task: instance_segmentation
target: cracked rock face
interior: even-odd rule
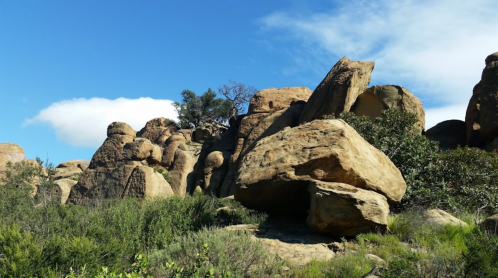
[[[309,199],[308,188],[309,182],[314,180],[326,182],[344,183],[354,187],[374,192],[386,197],[389,202],[399,202],[406,191],[406,185],[399,171],[388,157],[365,141],[354,129],[341,120],[317,120],[294,128],[286,128],[278,133],[260,140],[255,147],[243,159],[240,166],[236,185],[235,198],[245,205],[257,209],[286,214],[304,212],[309,206]]]

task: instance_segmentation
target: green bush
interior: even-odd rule
[[[416,131],[414,125],[418,118],[413,114],[389,109],[382,112],[383,116],[371,121],[367,116],[358,116],[350,112],[343,113],[337,117],[344,120],[372,145],[386,154],[400,171],[407,184],[407,189],[401,203],[391,207],[395,212],[409,208],[425,208],[436,207],[452,211],[485,209],[487,213],[495,213],[498,209],[498,155],[473,148],[460,148],[453,150],[441,152],[436,142],[431,141]]]
[[[472,232],[465,235],[465,241],[467,249],[464,253],[463,257],[465,262],[465,277],[474,277],[485,278],[498,277],[498,236],[485,233],[480,230],[481,229],[475,228]]]
[[[222,271],[231,273],[231,277],[260,277],[277,273],[283,263],[265,251],[262,247],[260,242],[251,239],[251,235],[220,229],[205,229],[197,233],[192,233],[187,236],[179,237],[175,237],[174,241],[164,249],[155,251],[150,255],[150,259],[153,276],[164,277],[172,277],[178,267],[188,270],[193,270],[192,266],[197,265],[195,270],[199,273],[208,273],[213,270],[212,275],[216,277],[224,275]],[[199,255],[206,257],[199,265]],[[171,261],[175,263],[173,267]]]

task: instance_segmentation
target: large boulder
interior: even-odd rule
[[[353,61],[343,56],[332,68],[327,75],[314,91],[304,108],[299,121],[300,124],[312,121],[316,119],[322,119],[327,115],[338,115],[344,111],[349,111],[355,102],[359,95],[365,91],[370,81],[370,76],[374,66],[374,62]]]
[[[227,131],[227,128],[221,125],[208,123],[204,123],[200,125],[199,125],[193,133],[193,141],[200,143],[208,143],[221,136],[221,134]]]
[[[19,162],[25,160],[26,157],[24,151],[22,147],[16,144],[10,143],[0,143],[0,179],[5,178],[5,172],[8,162],[14,163]]]
[[[307,220],[308,225],[317,232],[330,234],[338,237],[349,236],[354,236],[360,233],[369,232],[385,232],[387,229],[387,219],[389,212],[389,206],[385,197],[377,193],[367,190],[360,189],[350,185],[342,183],[315,181],[311,181],[308,189],[310,193],[311,202],[309,214]]]
[[[118,166],[118,161],[122,160],[123,152],[123,148],[125,144],[133,142],[133,141],[136,136],[136,132],[128,124],[120,122],[112,122],[108,127],[107,134],[108,136],[100,148],[96,152],[93,156],[89,166],[90,169],[94,169],[99,167],[114,168]]]
[[[369,144],[351,127],[341,120],[316,120],[309,123],[292,128],[286,128],[278,133],[260,140],[252,151],[243,157],[239,168],[235,194],[235,199],[247,206],[262,210],[279,213],[298,213],[306,210],[309,206],[309,196],[307,189],[310,180],[317,180],[327,182],[345,183],[355,187],[376,192],[384,196],[391,202],[399,202],[405,193],[406,185],[400,172],[387,156]]]
[[[228,168],[228,161],[231,153],[216,151],[212,152],[206,157],[204,165],[204,190],[205,192],[216,196],[220,196],[220,191],[223,180],[226,175]]]
[[[431,128],[426,131],[425,136],[430,140],[439,142],[440,149],[447,150],[456,149],[458,145],[462,147],[466,145],[466,129],[465,122],[458,120],[448,120],[440,123]]]
[[[253,98],[251,99],[248,110],[248,115],[259,113],[268,113],[284,109],[300,101],[307,101],[313,92],[308,87],[286,87],[281,89],[274,88],[270,88],[262,90],[255,94]]]
[[[493,146],[493,142],[498,135],[498,51],[488,56],[485,61],[486,65],[482,73],[481,81],[474,87],[472,96],[468,105],[465,119],[467,131],[467,144],[470,146],[485,147],[489,150],[495,150],[498,146]]]
[[[394,109],[400,111],[413,113],[417,116],[418,120],[415,126],[420,133],[425,129],[425,112],[421,101],[405,88],[400,86],[392,85],[383,85],[381,86],[373,86],[358,96],[350,111],[360,116],[364,115],[369,117],[373,120],[378,117],[382,116],[382,111],[388,109]]]
[[[61,205],[66,203],[70,193],[72,187],[77,184],[77,181],[73,179],[67,178],[63,178],[54,181],[54,187],[52,190],[52,194],[55,196],[60,196],[60,201]]]
[[[423,212],[422,215],[423,218],[426,223],[438,226],[444,226],[448,225],[455,226],[467,226],[467,223],[442,210],[438,209],[431,209]]]

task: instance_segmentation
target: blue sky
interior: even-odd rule
[[[376,61],[370,85],[397,84],[407,88],[422,100],[427,114],[427,128],[446,119],[462,119],[474,85],[479,81],[485,57],[498,50],[498,0],[452,1],[441,0],[369,1],[306,1],[302,0],[252,1],[219,0],[215,1],[114,1],[88,0],[56,1],[0,0],[0,142],[13,142],[22,146],[28,158],[40,157],[58,163],[73,159],[90,159],[105,138],[106,126],[113,121],[125,121],[137,130],[154,117],[176,117],[170,102],[180,100],[180,91],[189,89],[200,94],[209,88],[216,89],[231,79],[262,89],[272,87],[306,86],[313,90],[342,55],[355,60]]]

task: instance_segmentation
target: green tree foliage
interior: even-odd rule
[[[174,106],[178,114],[180,128],[194,128],[198,126],[202,123],[215,123],[225,125],[231,117],[235,117],[241,112],[257,91],[255,88],[236,81],[229,80],[229,84],[224,85],[219,88],[219,93],[225,98],[218,98],[215,92],[210,89],[200,96],[189,90],[185,90],[181,92],[182,98],[182,103],[175,102]]]
[[[230,118],[230,109],[231,105],[227,99],[216,98],[216,93],[210,89],[198,97],[194,92],[187,90],[182,91],[182,103],[175,102],[174,106],[178,113],[179,124],[181,128],[194,128],[198,126],[202,123],[216,123],[223,124]]]

